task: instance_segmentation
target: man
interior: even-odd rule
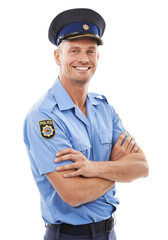
[[[44,240],[62,239],[66,240],[73,239],[99,239],[103,240],[108,239],[116,240],[114,228],[114,220],[112,216],[119,202],[115,195],[115,182],[128,182],[141,177],[146,177],[148,174],[148,166],[145,156],[133,137],[126,132],[119,118],[104,96],[93,93],[87,93],[88,86],[89,82],[96,70],[99,57],[98,49],[98,45],[102,45],[102,37],[105,27],[104,19],[95,11],[88,9],[72,9],[60,13],[52,22],[49,29],[49,40],[59,47],[54,51],[55,60],[60,69],[58,78],[51,89],[36,103],[26,117],[24,129],[24,140],[27,148],[32,170],[35,180],[40,192],[42,216],[47,226]]]

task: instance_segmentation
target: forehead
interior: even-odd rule
[[[97,40],[86,38],[85,39],[71,40],[72,41],[67,40],[69,41],[64,41],[61,43],[62,47],[67,49],[72,48],[84,48],[82,49],[89,48],[93,48],[98,49],[98,45],[96,41]]]

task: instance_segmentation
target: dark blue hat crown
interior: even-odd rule
[[[50,25],[48,35],[49,33],[49,39],[51,43],[58,46],[62,41],[67,40],[73,40],[83,38],[91,38],[96,40],[99,46],[100,45],[104,44],[101,38],[104,32],[105,28],[105,22],[103,18],[96,12],[90,9],[83,8],[77,9],[72,9],[62,12],[54,18]]]

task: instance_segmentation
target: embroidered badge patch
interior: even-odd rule
[[[41,120],[43,121],[39,121],[40,131],[42,137],[46,139],[50,139],[55,136],[56,131],[55,130],[54,123],[53,125],[53,120]]]

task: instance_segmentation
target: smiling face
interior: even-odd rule
[[[55,52],[55,59],[58,66],[59,64],[60,70],[60,77],[64,82],[68,81],[74,84],[84,84],[88,83],[94,74],[97,67],[99,57],[98,48],[97,42],[95,40],[86,38],[86,39],[75,40],[71,41],[63,41]]]

